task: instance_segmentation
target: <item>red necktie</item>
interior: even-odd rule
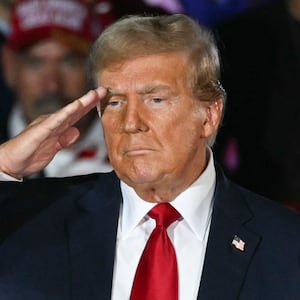
[[[167,234],[166,228],[175,221],[180,218],[180,213],[168,203],[159,203],[147,214],[156,221],[156,225],[148,240],[138,265],[135,276],[132,288],[130,300],[178,300],[178,274],[176,256],[174,248]]]

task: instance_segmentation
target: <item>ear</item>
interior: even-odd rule
[[[210,137],[217,132],[219,126],[222,118],[223,106],[223,100],[220,98],[216,100],[217,101],[204,103],[204,106],[205,116],[203,120],[203,127],[202,138],[208,138]]]
[[[15,86],[16,82],[17,75],[18,69],[17,55],[15,51],[9,47],[5,45],[4,45],[2,49],[2,62],[4,79],[9,87],[12,88]]]

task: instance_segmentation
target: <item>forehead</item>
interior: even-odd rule
[[[98,84],[114,90],[126,88],[134,86],[136,89],[145,88],[145,85],[149,87],[158,86],[163,90],[169,85],[181,85],[186,82],[187,70],[187,54],[180,52],[169,53],[149,55],[135,58],[126,61],[121,64],[110,66],[99,73],[98,80]]]
[[[65,45],[61,42],[58,41],[54,39],[48,38],[50,39],[43,39],[35,43],[34,43],[27,47],[23,49],[20,53],[24,55],[34,55],[43,57],[47,57],[53,55],[58,55],[56,56],[68,54],[73,54],[77,53],[72,48]]]

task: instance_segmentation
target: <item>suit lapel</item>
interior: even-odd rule
[[[235,188],[220,174],[218,176],[212,220],[208,242],[199,292],[198,299],[207,299],[211,300],[218,299],[237,299],[247,272],[248,267],[258,245],[260,238],[259,236],[247,230],[245,224],[253,218],[252,214],[243,198],[245,195]],[[245,243],[244,249],[231,245],[235,236],[239,237]]]
[[[84,196],[78,199],[78,208],[67,222],[67,233],[69,238],[71,283],[72,300],[93,300],[97,299],[106,300],[111,299],[111,294],[116,238],[121,197],[121,190],[114,187],[119,186],[119,180],[113,175],[108,178],[99,178],[98,182],[94,184]],[[246,275],[248,267],[258,245],[260,237],[254,233],[248,231],[245,225],[253,218],[252,214],[245,201],[243,201],[244,194],[230,183],[218,171],[218,176],[212,220],[205,258],[202,277],[198,296],[198,300],[207,299],[211,300],[223,298],[230,299],[237,299]],[[235,234],[245,242],[244,252],[231,245]]]
[[[116,178],[111,179],[114,181],[113,186],[109,182],[100,178],[99,182],[83,197],[79,198],[78,205],[79,209],[74,214],[67,223],[67,229],[69,237],[69,241],[71,272],[72,283],[71,281],[72,297],[73,300],[94,300],[96,299],[107,300],[111,299],[111,292],[116,240],[121,194],[120,190],[115,187],[120,185]]]

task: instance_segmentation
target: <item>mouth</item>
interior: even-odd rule
[[[53,113],[64,106],[66,104],[71,102],[71,99],[69,99],[60,94],[46,94],[37,99],[37,101],[33,104],[32,108],[32,112],[33,118],[34,119],[41,115],[45,114],[49,114]]]
[[[124,151],[124,155],[130,156],[134,156],[145,155],[150,153],[154,151],[153,149],[142,147],[134,147],[129,149],[128,149]]]

